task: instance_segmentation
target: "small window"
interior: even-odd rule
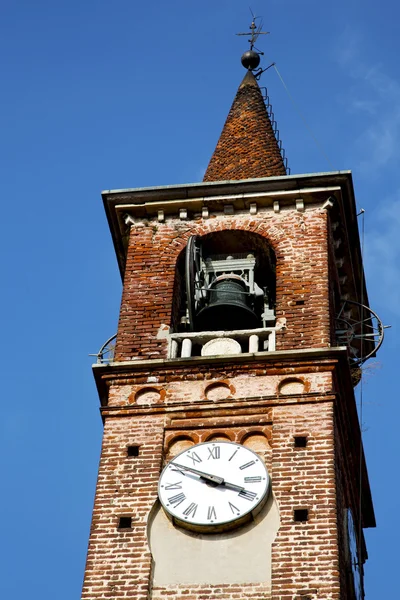
[[[307,437],[305,436],[295,436],[294,439],[294,444],[295,448],[305,448],[307,445]]]
[[[118,529],[131,529],[132,527],[132,517],[128,516],[122,516],[124,517],[120,517],[119,520]]]
[[[128,457],[138,457],[139,455],[139,446],[137,445],[127,446],[127,453]]]
[[[294,521],[297,522],[303,522],[308,521],[308,509],[295,509],[294,512]]]

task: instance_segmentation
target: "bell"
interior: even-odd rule
[[[244,329],[255,329],[259,324],[259,320],[257,316],[254,312],[248,305],[249,296],[246,285],[242,278],[236,275],[222,275],[214,280],[210,286],[209,291],[209,301],[208,305],[200,310],[196,318],[196,331],[228,331]]]

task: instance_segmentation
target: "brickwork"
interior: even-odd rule
[[[348,471],[345,464],[345,458],[343,454],[343,449],[338,430],[336,425],[335,430],[335,464],[337,508],[337,520],[339,559],[340,585],[344,598],[351,597],[351,570],[349,562],[349,555],[347,545],[347,535],[345,517],[346,508],[351,505],[349,498],[350,494],[346,484],[348,483]]]
[[[272,373],[276,368],[271,367],[262,369],[247,365],[233,369],[225,368],[217,373],[221,376],[217,378],[197,379],[193,380],[184,368],[179,372],[177,368],[174,373],[158,375],[158,380],[163,378],[164,382],[115,385],[110,386],[110,405],[123,407],[137,404],[144,407],[156,406],[168,406],[173,407],[178,404],[195,407],[199,402],[216,404],[221,401],[225,402],[231,400],[239,401],[250,397],[250,393],[256,397],[278,397],[280,388],[288,381],[293,381],[294,366],[290,368],[290,375]],[[299,374],[298,379],[303,385],[303,393],[322,393],[326,390],[331,388],[331,372],[315,372],[315,367],[306,373],[299,368],[295,369]],[[215,369],[208,375],[215,376]],[[200,370],[196,375],[203,376]],[[252,377],[251,386],[248,377]],[[140,379],[146,378],[141,375]]]
[[[261,369],[261,365],[236,365],[232,367],[208,367],[207,386],[215,382],[223,383],[229,394],[204,405],[204,373],[199,374],[186,367],[169,371],[165,365],[158,371],[149,371],[151,377],[163,381],[162,386],[152,382],[152,389],[164,389],[162,402],[140,404],[140,390],[145,389],[146,371],[142,371],[136,379],[111,375],[108,407],[104,407],[105,429],[83,595],[86,600],[109,600],[127,597],[133,600],[170,598],[230,600],[243,598],[285,600],[337,600],[344,597],[345,583],[340,574],[340,525],[337,515],[337,492],[343,480],[335,455],[336,438],[334,431],[336,398],[332,393],[332,369],[335,363],[321,359],[307,366],[277,364]],[[272,583],[259,584],[183,585],[152,588],[151,556],[147,532],[149,515],[157,497],[157,482],[165,458],[170,459],[169,451],[175,440],[188,439],[192,444],[208,440],[212,436],[245,444],[253,437],[255,445],[251,446],[266,462],[272,478],[273,492],[278,503],[281,523],[272,554]],[[280,394],[281,383],[288,380],[289,371],[295,371],[297,380],[304,383],[304,394]],[[118,530],[119,516],[132,516],[132,530]],[[294,522],[294,509],[307,509],[310,513],[306,522]],[[126,450],[129,445],[139,445],[139,457],[129,457]],[[294,442],[295,436],[305,436],[307,447],[297,448]],[[243,377],[247,378],[247,397],[242,396]],[[257,446],[264,439],[263,447]]]
[[[371,526],[373,519],[372,514],[372,522],[367,523],[365,505],[366,498],[360,498],[360,482],[362,489],[362,493],[365,493],[365,485],[367,481],[367,476],[363,469],[360,476],[360,449],[360,428],[351,429],[346,422],[348,418],[347,411],[341,410],[338,405],[336,412],[335,425],[335,458],[337,509],[337,520],[339,555],[339,565],[342,594],[344,598],[351,598],[354,593],[353,588],[351,560],[348,545],[347,512],[350,508],[353,517],[355,528],[355,535],[361,550],[360,557],[362,562],[360,570],[363,574],[363,564],[367,557],[363,534],[360,530],[360,518],[363,522],[363,526]],[[360,515],[360,500],[362,501],[364,515]]]
[[[160,600],[165,598],[191,600],[354,600],[343,516],[347,507],[353,509],[355,521],[369,527],[375,522],[361,446],[359,427],[346,351],[335,347],[335,316],[343,297],[356,301],[362,278],[362,259],[358,241],[357,214],[350,173],[313,174],[285,177],[285,168],[259,86],[250,71],[241,83],[203,180],[207,183],[129,190],[103,192],[107,216],[124,282],[114,359],[111,364],[96,365],[94,372],[100,396],[104,433],[83,590],[81,600]],[[189,568],[182,579],[182,570],[170,574],[173,541],[183,537],[166,518],[156,495],[161,468],[182,450],[208,440],[221,440],[243,445],[258,453],[270,472],[273,493],[253,522],[231,533],[229,550],[244,546],[244,528],[255,534],[245,551],[254,544],[261,570],[243,569],[243,556],[252,558],[252,547],[247,554],[237,554],[237,570],[226,561],[225,581],[219,582],[221,561],[214,571],[216,585],[210,585],[210,562],[205,561],[201,579]],[[179,330],[185,298],[183,259],[189,236],[198,236],[208,255],[251,252],[258,258],[265,251],[265,260],[256,264],[276,313],[275,352],[272,331],[267,352],[227,356],[168,359],[169,335]],[[182,557],[192,556],[183,542],[178,545]],[[362,469],[363,504],[360,515],[360,464]],[[213,543],[196,535],[202,548]],[[227,541],[226,532],[221,535],[222,547]]]
[[[163,419],[155,414],[150,417],[114,419],[106,419],[93,515],[87,561],[82,596],[84,600],[131,598],[137,600],[148,600],[148,593],[151,575],[151,555],[148,547],[146,531],[148,514],[157,497],[157,487],[161,464],[163,443]],[[118,529],[120,516],[132,516],[132,529]],[[130,444],[139,446],[139,457],[128,457],[127,448]]]
[[[282,158],[260,89],[252,73],[248,71],[239,87],[215,150],[205,174],[204,181],[235,180],[285,175],[286,171]]]
[[[276,253],[276,315],[279,322],[286,324],[286,329],[281,329],[277,335],[277,350],[326,347],[330,344],[330,328],[327,238],[328,240],[326,210],[316,208],[302,212],[287,210],[277,213],[271,211],[261,211],[250,218],[249,214],[222,215],[207,219],[197,218],[190,220],[169,219],[164,223],[139,223],[131,227],[117,340],[116,360],[125,361],[149,358],[166,358],[167,344],[165,339],[156,339],[160,326],[171,325],[174,293],[176,265],[180,254],[184,249],[190,235],[202,236],[214,232],[226,230],[239,230],[256,233],[264,238]]]
[[[329,296],[330,318],[331,343],[335,345],[335,317],[338,311],[340,304],[340,287],[338,271],[336,264],[334,246],[334,241],[332,231],[330,215],[328,213],[328,257],[329,279]]]
[[[280,508],[281,524],[273,549],[273,578],[272,597],[276,600],[282,600],[302,596],[332,600],[341,598],[339,576],[337,533],[333,419],[333,406],[330,401],[316,406],[275,407],[273,417],[273,458],[272,479],[274,483],[274,491]],[[303,522],[294,522],[294,509],[308,509],[308,520]],[[307,446],[303,448],[295,448],[294,439],[295,434],[307,435]]]
[[[151,596],[152,600],[163,600],[166,598],[182,598],[182,600],[242,600],[245,598],[251,600],[267,600],[271,599],[269,586],[258,584],[243,584],[239,585],[235,584],[223,584],[216,586],[176,586],[160,587],[154,588]]]

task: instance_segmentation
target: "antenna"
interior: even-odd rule
[[[261,17],[256,17],[250,7],[250,11],[252,15],[252,21],[250,27],[249,26],[250,32],[250,39],[248,39],[250,46],[250,51],[254,51],[256,41],[260,35],[266,35],[270,33],[270,32],[261,31],[263,24]],[[247,31],[242,33],[238,33],[235,35],[242,36],[248,36],[249,34]],[[260,19],[260,23],[257,28],[256,21],[256,20]],[[263,54],[263,52],[258,51],[256,47],[256,51],[260,54]]]

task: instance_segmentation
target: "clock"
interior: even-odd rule
[[[158,489],[159,499],[168,517],[177,525],[200,532],[218,532],[228,530],[251,520],[261,509],[267,500],[270,488],[270,478],[264,463],[257,454],[245,447],[234,443],[217,441],[201,443],[183,451],[170,461],[161,474]]]

